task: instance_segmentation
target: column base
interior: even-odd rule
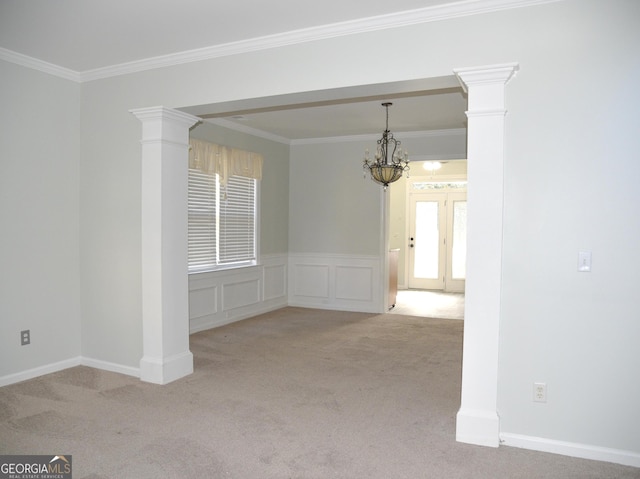
[[[189,351],[165,358],[154,358],[146,356],[141,359],[140,364],[140,379],[143,381],[163,385],[184,377],[193,373],[193,354]]]
[[[457,413],[456,430],[456,441],[471,444],[492,447],[499,447],[499,419],[496,413],[491,411],[485,411],[462,409]]]

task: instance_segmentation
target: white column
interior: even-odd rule
[[[140,362],[140,376],[143,381],[159,384],[165,384],[193,373],[193,356],[189,349],[189,339],[187,241],[187,200],[189,128],[199,121],[197,117],[164,107],[130,110],[142,123],[142,305],[143,327],[143,356]]]
[[[497,410],[499,330],[502,270],[503,200],[503,161],[504,153],[505,85],[518,69],[517,63],[485,67],[455,70],[456,75],[468,93],[468,141],[467,148],[468,164],[467,275],[466,280],[464,337],[461,406],[457,415],[456,438],[459,442],[495,447],[499,445],[499,421]]]

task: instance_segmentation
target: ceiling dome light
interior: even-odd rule
[[[425,170],[433,172],[433,171],[438,170],[442,167],[442,163],[438,161],[428,161],[423,164],[423,167]]]

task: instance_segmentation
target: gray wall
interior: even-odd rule
[[[339,144],[326,144],[294,145],[291,150],[290,181],[290,224],[289,237],[290,251],[297,253],[323,253],[365,255],[378,255],[380,251],[380,229],[379,219],[381,215],[380,189],[372,181],[363,179],[362,162],[366,142],[353,141]]]
[[[75,83],[0,61],[0,371],[0,377],[79,356],[80,349],[79,205],[80,113],[80,87]],[[31,329],[31,346],[20,346],[20,331]]]
[[[3,284],[2,327],[11,329],[0,338],[0,348],[13,362],[5,372],[18,371],[78,354],[78,336],[82,331],[82,355],[101,360],[137,367],[141,354],[140,213],[140,125],[128,109],[160,105],[176,108],[290,93],[451,75],[452,69],[518,61],[522,70],[507,86],[503,276],[498,399],[502,431],[640,453],[637,413],[640,323],[635,302],[635,289],[640,282],[640,257],[636,253],[640,229],[640,164],[634,156],[640,147],[635,116],[639,106],[640,62],[635,46],[640,44],[640,3],[634,0],[569,0],[555,3],[305,43],[87,82],[81,86],[2,64],[3,100],[14,107],[0,111],[3,128],[2,160],[3,230],[10,224],[12,233],[2,235]],[[381,227],[375,209],[357,217],[361,231],[337,234],[345,220],[317,210],[325,225],[320,229],[295,206],[289,216],[289,252],[304,248],[354,250],[363,235],[373,235]],[[330,207],[375,202],[376,191],[357,180],[351,188],[328,192]],[[19,318],[35,318],[34,333],[62,341],[63,346],[44,350],[16,349],[17,330],[34,323]],[[24,202],[24,174],[41,172],[47,180],[25,205],[30,215],[21,217],[6,205]],[[289,205],[307,200],[302,166],[292,162]],[[32,228],[50,242],[35,262],[20,263],[30,250],[23,243]],[[577,273],[577,252],[584,249],[593,251],[593,272]],[[532,382],[548,383],[548,403],[532,403]],[[31,151],[19,151],[12,139],[31,140],[38,134]],[[340,164],[337,176],[360,172],[355,159],[353,167]],[[6,164],[17,157],[35,161],[30,168]],[[44,207],[43,225],[35,224],[36,204]],[[394,57],[393,68],[379,68],[379,58]],[[80,155],[78,140],[78,94],[81,98]],[[6,90],[20,91],[21,100],[8,100]],[[365,238],[361,248],[371,253],[376,245]],[[304,237],[303,228],[314,228],[317,238]],[[80,287],[81,323],[78,327],[78,283]]]

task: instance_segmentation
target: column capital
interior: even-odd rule
[[[469,68],[462,68],[453,70],[465,91],[468,92],[468,107],[467,116],[476,113],[488,113],[500,115],[504,115],[505,104],[504,91],[506,83],[515,75],[519,68],[518,63],[510,63],[498,65]]]
[[[182,122],[192,126],[201,120],[200,118],[190,114],[162,106],[156,106],[154,107],[148,107],[128,110],[142,122],[159,119],[170,120],[176,122]]]
[[[467,91],[469,87],[481,85],[494,84],[499,84],[504,85],[516,74],[519,69],[519,63],[508,63],[496,65],[479,67],[459,68],[453,70],[464,90]]]
[[[142,134],[142,141],[155,140],[161,139],[165,141],[172,141],[177,142],[184,141],[184,133],[186,130],[188,139],[188,129],[202,120],[199,117],[162,106],[157,106],[130,110],[128,111],[141,121],[143,125]]]

